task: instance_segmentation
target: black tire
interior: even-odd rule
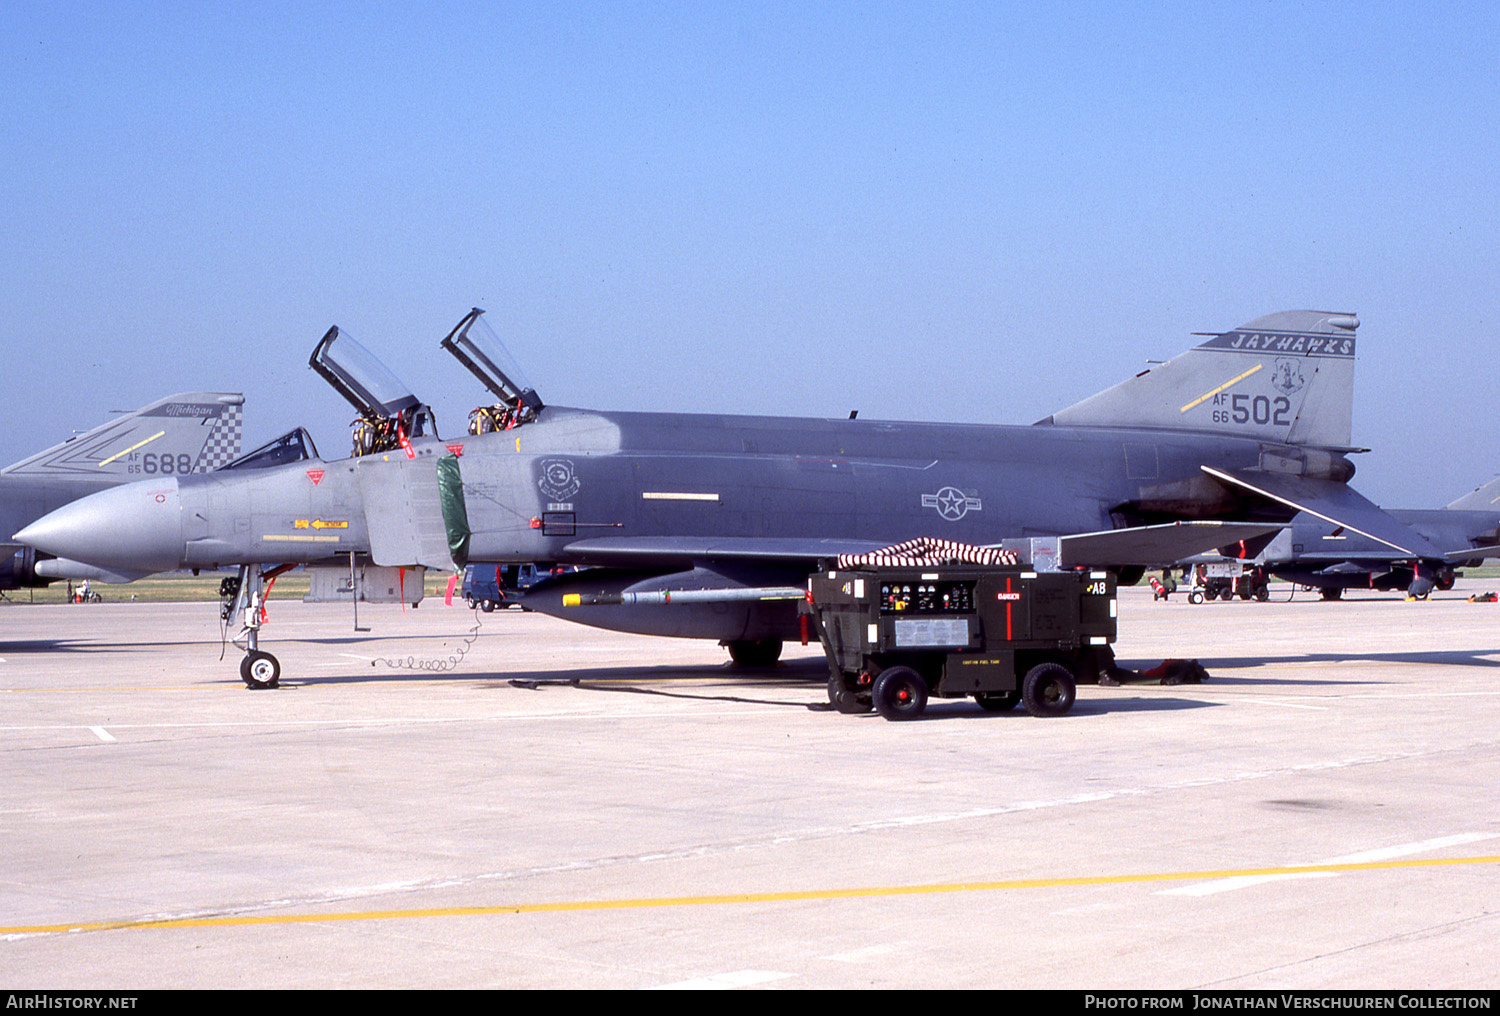
[[[1076,682],[1066,667],[1053,661],[1036,665],[1027,672],[1022,684],[1021,699],[1030,715],[1041,717],[1055,717],[1063,715],[1070,711],[1076,699]]]
[[[732,641],[726,644],[732,660],[737,666],[747,668],[768,668],[774,666],[778,660],[783,648],[783,642],[777,639],[754,641]]]
[[[474,610],[478,605],[477,601],[471,596],[466,598],[466,603],[469,609]]]
[[[1266,602],[1269,598],[1269,588],[1266,586],[1259,586],[1255,591],[1255,597],[1258,602]]]
[[[1326,601],[1336,601],[1341,599],[1343,593],[1343,589],[1339,587],[1325,587],[1320,589],[1320,598]]]
[[[916,671],[903,665],[885,669],[876,679],[872,689],[872,700],[875,710],[888,720],[899,721],[915,719],[925,710],[928,698],[928,690],[925,680]]]
[[[1021,699],[1021,694],[1019,689],[1007,692],[976,693],[974,697],[976,702],[985,712],[1003,712],[1012,710]]]
[[[240,669],[242,680],[250,689],[274,689],[279,687],[279,678],[280,668],[279,661],[271,654],[258,650],[248,652],[241,662]]]
[[[483,612],[488,613],[493,612],[495,608],[495,602],[490,600],[483,600],[480,605]]]
[[[1193,590],[1188,595],[1188,600],[1190,604],[1198,605],[1204,602],[1204,595],[1201,591]]]

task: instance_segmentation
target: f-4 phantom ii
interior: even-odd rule
[[[1319,590],[1325,600],[1339,599],[1345,589],[1406,590],[1410,597],[1425,598],[1433,588],[1451,589],[1457,566],[1478,567],[1484,558],[1500,557],[1500,477],[1440,509],[1388,511],[1391,516],[1417,533],[1442,552],[1438,557],[1415,557],[1321,519],[1299,515],[1265,547],[1259,558],[1271,575]]]
[[[0,537],[6,536],[63,505],[109,487],[151,477],[161,478],[204,473],[226,464],[239,455],[243,396],[237,393],[196,392],[173,395],[79,435],[0,470]],[[54,558],[21,543],[0,543],[0,590],[44,586],[56,580],[128,581],[148,573],[131,568],[107,569],[64,558]]]
[[[437,438],[430,411],[364,350],[332,328],[314,350],[312,363],[362,414],[353,457],[332,462],[310,457],[273,467],[158,480],[112,489],[61,509],[21,531],[17,539],[50,553],[132,571],[239,565],[241,583],[232,609],[246,609],[242,677],[250,686],[275,686],[281,667],[257,642],[258,597],[265,577],[297,563],[353,569],[357,560],[381,566],[451,568],[471,562],[583,565],[526,591],[525,607],[596,626],[641,633],[720,640],[738,662],[769,663],[799,631],[796,597],[818,564],[924,535],[990,547],[1008,539],[1051,538],[1059,567],[1110,567],[1126,576],[1215,547],[1266,539],[1303,509],[1413,557],[1430,552],[1426,541],[1351,489],[1351,407],[1357,319],[1348,313],[1284,311],[1208,337],[1202,344],[1030,426],[594,411],[547,405],[527,383],[476,308],[442,342],[499,400],[471,417],[471,435],[446,442]]]

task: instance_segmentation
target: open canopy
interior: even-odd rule
[[[520,366],[488,323],[482,317],[484,310],[475,307],[441,343],[442,347],[453,355],[491,391],[501,403],[509,407],[524,407],[534,413],[543,408],[543,402],[521,372]]]
[[[323,377],[367,419],[392,419],[419,405],[420,401],[402,381],[382,362],[350,336],[333,325],[318,343],[309,359],[309,365]]]

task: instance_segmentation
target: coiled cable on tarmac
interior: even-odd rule
[[[445,658],[419,659],[413,655],[403,659],[384,657],[371,660],[371,667],[383,664],[394,669],[405,669],[438,673],[456,670],[476,642],[482,626],[482,619],[479,611],[474,610],[474,626],[463,638],[463,643]]]

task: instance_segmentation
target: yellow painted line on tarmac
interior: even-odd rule
[[[0,927],[0,935],[44,934],[89,931],[234,927],[426,918],[488,916],[747,904],[871,898],[1046,888],[1058,888],[1308,874],[1500,864],[1500,855],[1452,858],[1413,859],[1258,868],[1104,875],[916,885],[691,896],[505,904],[490,906],[405,909],[395,910],[87,922],[46,925]]]

